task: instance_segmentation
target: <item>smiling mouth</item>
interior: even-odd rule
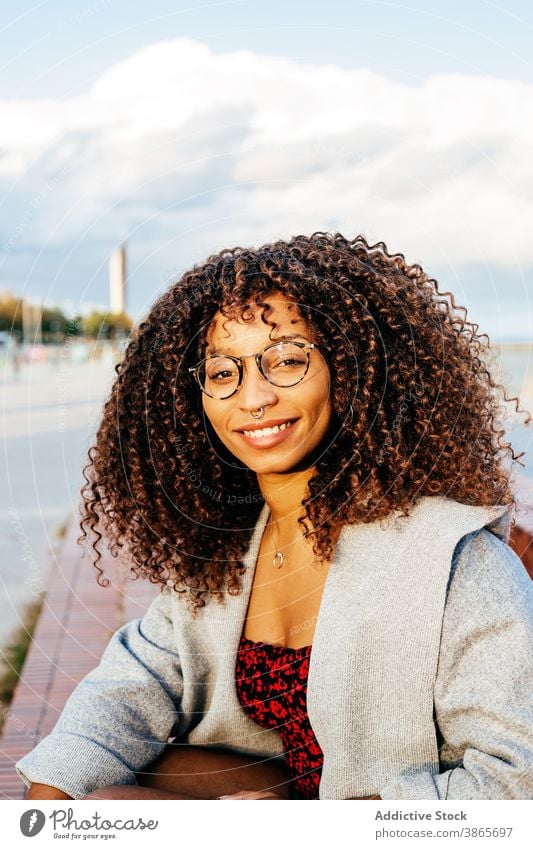
[[[250,430],[242,429],[238,431],[240,433],[251,439],[258,439],[282,433],[297,421],[297,419],[290,419],[283,423],[270,427],[259,429]]]

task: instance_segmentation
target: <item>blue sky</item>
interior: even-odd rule
[[[207,3],[190,0],[96,0],[85,2],[46,0],[33,3],[3,0],[0,9],[2,72],[0,76],[0,97],[62,95],[82,90],[105,68],[149,43],[176,36],[188,36],[208,44],[215,51],[231,51],[243,48],[315,63],[334,63],[342,67],[368,67],[411,84],[433,73],[487,74],[533,82],[532,46],[533,32],[533,5],[527,0],[502,0],[498,3],[481,0],[411,0],[407,2],[367,0],[306,0],[302,3],[279,0],[235,0]]]
[[[115,244],[127,238],[129,248],[129,308],[137,318],[176,274],[209,253],[231,244],[255,244],[298,232],[337,227],[350,236],[360,231],[421,263],[466,305],[493,338],[529,338],[532,324],[528,294],[532,276],[533,170],[529,160],[533,141],[533,4],[522,2],[335,2],[143,2],[119,0],[21,3],[3,0],[0,13],[0,287],[51,302],[107,302],[107,262]]]
[[[191,0],[96,0],[85,2],[48,0],[32,3],[3,0],[0,9],[0,36],[2,40],[2,72],[0,76],[0,97],[62,95],[79,91],[88,86],[102,70],[148,43],[176,36],[188,36],[206,43],[219,53],[245,49],[312,62],[332,62],[345,68],[368,67],[411,84],[434,73],[488,74],[533,82],[532,46],[533,30],[533,5],[527,0],[501,0],[500,4],[483,0],[411,0],[407,2],[368,0],[296,0],[231,0],[227,2],[202,3]]]

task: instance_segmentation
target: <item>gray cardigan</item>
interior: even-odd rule
[[[378,794],[385,799],[533,799],[533,583],[508,543],[511,508],[471,506],[440,496],[420,498],[408,518],[395,513],[383,521],[343,527],[324,587],[310,658],[307,700],[309,719],[324,756],[319,799],[344,799]],[[243,628],[260,541],[270,511],[263,505],[245,558],[246,568],[241,595],[227,597],[223,607],[212,599],[196,620],[191,617],[183,600],[167,587],[152,603],[142,620],[131,621],[114,634],[96,669],[85,677],[68,700],[53,732],[15,765],[23,781],[51,784],[79,799],[99,786],[135,782],[135,776],[162,752],[170,736],[180,743],[223,747],[265,759],[283,757],[278,731],[259,727],[240,707],[234,678],[236,655]]]

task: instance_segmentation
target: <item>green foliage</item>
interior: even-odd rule
[[[59,307],[44,307],[42,311],[41,325],[43,343],[64,341],[65,337],[88,336],[97,339],[112,339],[128,336],[133,325],[132,319],[125,313],[117,314],[101,311],[93,311],[89,316],[83,317],[79,315],[74,318],[67,318]],[[22,329],[23,299],[16,297],[8,292],[0,293],[0,331],[15,333],[21,339]]]
[[[82,320],[84,333],[87,335],[97,339],[111,339],[121,335],[127,335],[131,330],[133,323],[130,317],[125,313],[117,314],[112,314],[108,312],[94,311]]]
[[[10,292],[5,293],[0,293],[0,331],[6,331],[10,332],[17,331],[19,335],[22,333],[22,302],[18,299],[14,297]]]

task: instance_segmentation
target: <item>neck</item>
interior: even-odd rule
[[[297,520],[301,516],[305,516],[305,512],[301,502],[307,493],[307,483],[314,473],[314,468],[304,470],[287,474],[258,474],[258,482],[262,495],[270,510],[269,524],[273,524],[276,530],[276,534],[281,540],[287,537],[294,538],[295,527],[302,529]]]

